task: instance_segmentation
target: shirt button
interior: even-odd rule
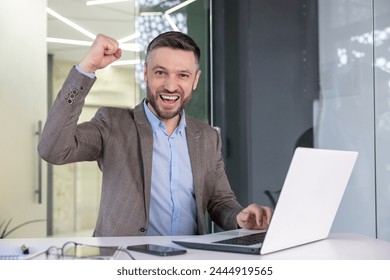
[[[143,233],[147,230],[146,229],[142,227],[142,228],[139,229],[140,232]]]

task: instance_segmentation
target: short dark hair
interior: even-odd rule
[[[145,61],[147,63],[151,52],[156,49],[163,47],[167,47],[175,49],[179,49],[193,52],[195,56],[198,69],[199,67],[199,62],[201,54],[200,49],[193,39],[189,36],[181,32],[175,31],[169,31],[159,35],[152,40],[149,44],[147,48]]]

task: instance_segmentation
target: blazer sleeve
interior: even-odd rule
[[[208,211],[213,221],[220,227],[225,230],[229,230],[238,228],[236,217],[243,208],[238,202],[234,193],[232,190],[225,171],[225,167],[221,151],[222,145],[220,135],[213,129],[213,134],[215,140],[213,144],[214,150],[211,154],[214,154],[214,171],[209,173],[209,175],[215,177],[209,181],[213,182],[212,190],[208,205]]]
[[[90,78],[80,73],[73,67],[63,85],[49,112],[38,146],[38,152],[41,157],[48,162],[54,164],[62,164],[79,161],[89,161],[96,160],[101,152],[102,144],[101,130],[92,122],[77,125],[78,120],[87,95],[97,78]]]

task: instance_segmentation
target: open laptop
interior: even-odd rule
[[[357,158],[358,153],[353,151],[345,151],[311,148],[296,148],[269,226],[268,231],[259,231],[240,229],[205,235],[186,237],[171,241],[177,244],[189,248],[240,253],[261,254],[269,253],[327,238]],[[261,238],[256,241],[245,241],[243,246],[240,239],[251,239],[253,238]]]

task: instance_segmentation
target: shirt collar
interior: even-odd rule
[[[147,118],[150,123],[152,127],[153,133],[160,127],[165,131],[165,126],[161,120],[151,111],[147,105],[147,102],[145,97],[143,104],[144,108]],[[183,135],[186,126],[186,122],[185,111],[183,110],[180,115],[181,116],[180,121],[178,125],[172,135],[177,134]]]

